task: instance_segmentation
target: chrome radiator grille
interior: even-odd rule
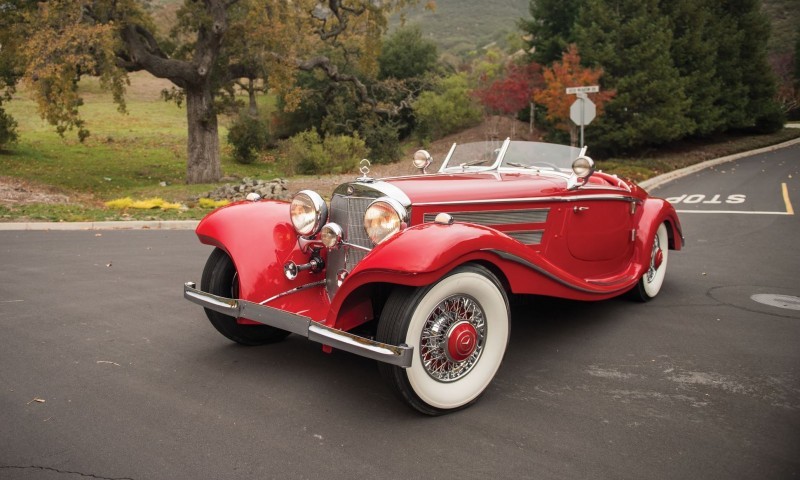
[[[368,206],[375,198],[344,196],[335,193],[331,200],[329,221],[340,225],[343,230],[343,238],[344,242],[372,249],[373,246],[367,235],[363,225],[364,215]],[[327,290],[331,298],[338,289],[337,274],[340,270],[344,269],[350,272],[364,257],[368,252],[345,245],[337,250],[330,251],[328,255],[326,274]]]

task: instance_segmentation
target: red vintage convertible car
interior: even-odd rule
[[[214,211],[195,230],[201,242],[215,247],[203,271],[200,288],[190,281],[184,285],[184,298],[203,306],[213,326],[228,339],[250,346],[279,341],[292,332],[322,344],[325,351],[338,349],[375,359],[390,388],[412,407],[435,416],[471,405],[488,386],[501,364],[509,338],[509,294],[537,294],[577,300],[601,300],[627,293],[645,302],[658,294],[664,280],[670,250],[679,250],[683,243],[680,222],[673,207],[665,200],[651,197],[634,183],[595,170],[593,161],[577,148],[543,143],[505,140],[502,144],[486,142],[453,145],[437,174],[425,173],[432,159],[425,151],[416,152],[414,164],[424,172],[418,175],[377,180],[364,176],[336,188],[329,205],[315,191],[299,191],[289,203],[255,198]]]

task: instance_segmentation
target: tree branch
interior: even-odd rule
[[[118,60],[117,65],[129,71],[145,70],[157,77],[168,79],[179,87],[184,88],[193,82],[196,73],[189,62],[167,58],[165,54],[158,48],[153,35],[143,27],[136,25],[127,25],[121,29],[121,37],[127,48],[127,52],[117,54]],[[156,50],[152,49],[152,45],[156,45]]]
[[[335,38],[346,30],[350,15],[358,16],[362,14],[366,11],[366,7],[354,8],[342,4],[341,0],[328,0],[328,8],[338,21],[337,25],[330,30],[326,31],[325,27],[327,23],[327,19],[322,19],[322,26],[316,29],[315,31],[323,41]]]
[[[304,61],[298,60],[296,65],[298,69],[305,71],[311,71],[315,69],[320,69],[327,75],[330,80],[342,83],[342,82],[351,83],[354,87],[358,96],[361,101],[368,104],[374,108],[377,106],[377,101],[369,95],[367,87],[356,76],[340,73],[337,66],[327,57],[317,57],[312,59]]]

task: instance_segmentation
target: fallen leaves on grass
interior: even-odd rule
[[[178,210],[182,208],[181,203],[171,203],[157,197],[143,200],[134,200],[129,197],[124,197],[126,198],[117,199],[105,202],[106,207],[114,209],[125,210],[130,208],[135,209],[150,209],[173,210]]]
[[[231,202],[225,199],[219,200],[214,200],[210,198],[200,198],[198,201],[200,208],[209,209],[213,209],[227,205]]]

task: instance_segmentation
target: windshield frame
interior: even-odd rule
[[[540,173],[553,173],[562,176],[568,176],[572,174],[572,163],[585,152],[581,148],[571,146],[544,142],[520,141],[512,141],[508,137],[499,148],[493,148],[496,142],[473,142],[461,144],[453,144],[439,170],[440,173],[444,173],[500,171]],[[482,155],[492,154],[495,150],[497,154],[491,165],[470,165],[470,158],[477,156],[475,152],[482,152]],[[466,152],[466,157],[459,158],[459,152]],[[539,155],[530,155],[538,151]],[[523,148],[515,149],[516,145]],[[517,158],[521,153],[523,158]]]

